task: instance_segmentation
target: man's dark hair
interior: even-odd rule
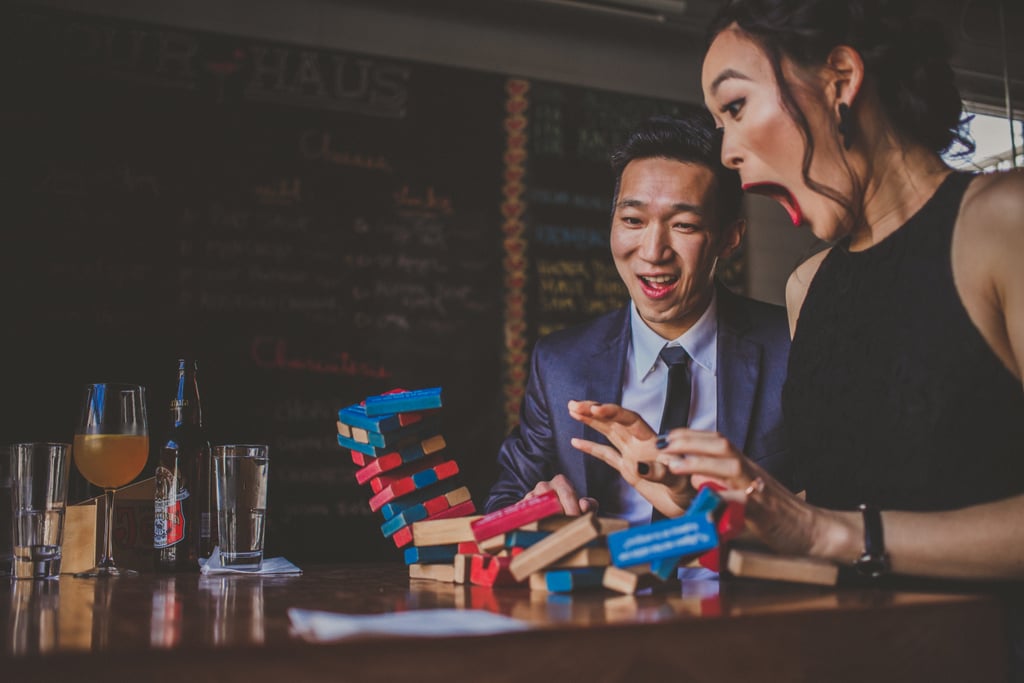
[[[610,161],[615,180],[612,208],[613,215],[617,203],[623,171],[631,161],[654,158],[662,158],[706,166],[714,173],[715,183],[713,187],[716,229],[728,226],[739,218],[741,206],[742,191],[738,173],[723,166],[720,160],[721,137],[716,130],[712,116],[703,108],[691,107],[676,117],[660,115],[647,119],[630,134],[626,141],[611,154]]]

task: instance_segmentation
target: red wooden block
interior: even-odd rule
[[[470,580],[472,584],[480,586],[489,586],[512,585],[517,583],[509,569],[512,557],[497,557],[484,554],[480,555],[473,555],[471,559]]]
[[[482,554],[477,543],[473,542],[463,542],[458,544],[458,548],[457,550],[458,554]]]
[[[400,426],[407,426],[419,422],[425,418],[440,412],[441,409],[437,408],[414,412],[398,413],[397,414]]]
[[[446,493],[426,501],[422,504],[427,512],[428,517],[444,511],[451,507]]]
[[[416,490],[416,485],[411,476],[394,482],[370,498],[369,503],[370,508],[373,512],[377,512],[384,504],[401,496]]]
[[[549,492],[530,498],[489,514],[472,523],[471,527],[475,538],[479,542],[506,532],[511,531],[531,522],[564,512],[557,494],[554,490]]]
[[[352,453],[359,453],[361,460],[366,465],[356,472],[356,479],[359,484],[364,484],[372,478],[385,472],[392,471],[406,464],[422,461],[423,457],[443,450],[447,446],[443,436],[437,435],[428,438],[417,444],[411,445],[400,451],[393,452],[374,458],[355,451]]]
[[[372,511],[376,512],[386,503],[399,497],[451,477],[458,473],[458,464],[454,461],[447,461],[428,470],[422,470],[400,479],[393,481],[370,498],[369,504]]]
[[[373,492],[378,493],[391,484],[424,470],[431,469],[445,462],[446,453],[440,452],[408,464],[393,470],[371,477],[368,481]]]
[[[371,462],[374,458],[355,450],[350,450],[352,459],[353,462],[361,467],[365,466]]]
[[[395,543],[396,547],[401,548],[412,542],[412,534],[411,525],[400,528],[400,529],[391,536],[392,541]]]

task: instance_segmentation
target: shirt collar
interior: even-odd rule
[[[667,341],[682,346],[695,362],[713,375],[717,374],[717,295],[712,289],[712,297],[705,311],[693,326],[674,340],[667,340],[652,330],[640,316],[634,303],[630,302],[630,319],[635,368],[638,377],[645,378],[656,366],[661,351]]]

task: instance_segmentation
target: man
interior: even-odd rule
[[[571,447],[573,437],[608,443],[595,431],[571,418],[566,404],[573,399],[620,404],[639,413],[647,423],[662,430],[683,426],[720,431],[775,476],[786,482],[786,457],[780,402],[789,348],[788,324],[784,309],[735,295],[714,280],[715,264],[738,249],[746,227],[739,215],[741,192],[738,175],[720,165],[718,138],[709,113],[695,109],[680,120],[658,116],[643,123],[611,157],[616,180],[610,242],[617,269],[630,294],[631,304],[586,324],[544,337],[535,346],[520,425],[507,437],[499,452],[499,476],[485,505],[487,512],[502,508],[529,495],[555,489],[567,515],[600,508],[603,515],[624,517],[634,524],[649,522],[653,511],[641,485],[632,488],[615,469]],[[677,389],[669,391],[670,362],[680,367],[671,371]],[[662,356],[664,346],[683,348],[667,352]]]

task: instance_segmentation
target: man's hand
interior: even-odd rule
[[[556,492],[563,509],[564,514],[570,516],[578,516],[598,509],[598,503],[596,499],[589,497],[580,498],[569,479],[562,474],[558,474],[552,480],[539,482],[533,490],[525,495],[523,500],[551,491]]]
[[[592,401],[569,401],[570,416],[602,433],[611,442],[611,446],[582,439],[572,439],[572,445],[583,452],[606,463],[620,472],[621,476],[658,510],[668,517],[676,517],[684,513],[695,492],[688,476],[674,474],[658,459],[657,436],[654,431],[637,413],[612,404],[599,404]]]

